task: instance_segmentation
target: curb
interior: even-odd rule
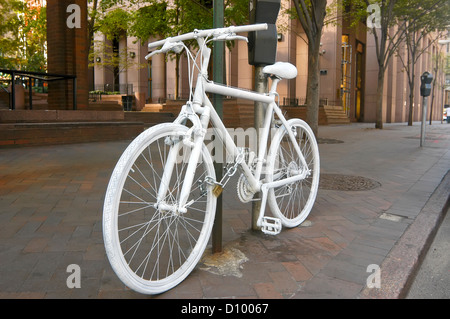
[[[450,196],[448,192],[450,188],[450,169],[444,176],[439,185],[435,190],[415,220],[405,232],[390,252],[380,267],[381,271],[381,288],[366,288],[359,293],[358,299],[400,299],[405,298],[409,290],[413,280],[427,252],[446,213],[450,206]]]

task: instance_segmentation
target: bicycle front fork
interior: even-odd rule
[[[208,127],[203,124],[209,122],[209,115],[206,108],[201,117],[200,121],[189,116],[182,115],[174,122],[184,124],[188,118],[195,123],[187,132],[181,132],[174,137],[167,138],[165,142],[170,148],[164,167],[164,171],[161,179],[161,183],[158,190],[156,208],[169,211],[175,214],[186,213],[187,209],[192,203],[187,202],[191,191],[197,166],[201,155],[206,131],[203,127]],[[176,203],[167,203],[165,199],[169,190],[170,181],[176,164],[179,159],[180,151],[183,147],[183,161],[187,161],[187,165],[185,175],[183,179],[179,198]]]

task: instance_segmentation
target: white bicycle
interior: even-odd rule
[[[272,78],[270,93],[263,94],[216,84],[209,80],[207,73],[211,50],[206,44],[211,41],[248,40],[237,33],[267,29],[266,23],[206,30],[200,30],[148,44],[150,49],[163,46],[148,55],[173,51],[178,53],[185,49],[190,62],[191,97],[174,122],[156,125],[141,133],[125,150],[114,169],[106,192],[103,215],[103,230],[106,252],[112,268],[125,285],[138,292],[146,294],[158,294],[173,288],[185,279],[198,263],[208,243],[213,225],[217,199],[227,181],[240,167],[241,174],[237,183],[238,194],[241,201],[262,200],[257,224],[265,234],[277,235],[283,227],[295,227],[302,223],[311,211],[318,189],[320,165],[317,142],[311,129],[304,121],[297,119],[286,120],[276,102],[277,98],[276,87],[281,79],[296,78],[297,70],[292,64],[280,62],[264,67],[263,72]],[[207,93],[241,98],[266,103],[264,124],[260,131],[260,146],[257,153],[237,147],[208,98]],[[227,154],[232,154],[233,162],[227,164],[222,181],[217,181],[212,158],[205,144],[205,136],[210,123],[226,150]],[[197,39],[198,47],[195,53],[190,52],[183,41]],[[267,202],[274,217],[265,216]],[[197,70],[198,74],[195,89],[191,83]],[[255,193],[261,194],[261,198],[253,199]]]

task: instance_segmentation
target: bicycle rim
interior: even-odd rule
[[[178,143],[183,146],[179,150],[164,202],[168,205],[177,206],[190,152],[180,138],[180,133],[185,133],[188,129],[182,125],[172,124],[160,124],[144,132],[133,141],[125,151],[114,169],[105,198],[103,223],[105,246],[110,264],[123,283],[133,290],[146,294],[158,294],[170,289],[179,284],[194,268],[208,243],[214,219],[216,200],[211,191],[211,186],[198,181],[204,181],[207,176],[215,178],[214,170],[210,156],[205,145],[198,164],[192,188],[188,200],[189,206],[186,213],[175,212],[165,209],[155,208],[156,198],[169,152],[171,147]]]
[[[275,217],[280,218],[284,226],[289,227],[295,227],[302,223],[308,216],[314,204],[318,189],[320,169],[320,161],[318,147],[316,140],[312,131],[305,121],[298,119],[293,119],[289,121],[297,142],[310,171],[308,176],[302,180],[275,188],[269,190],[268,199],[271,210]],[[278,180],[292,176],[302,170],[302,166],[300,158],[297,154],[286,130],[282,126],[273,138],[272,145],[269,153],[267,177],[268,182]]]

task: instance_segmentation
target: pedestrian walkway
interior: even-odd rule
[[[435,123],[427,128],[425,147],[419,147],[420,123],[411,127],[401,124],[386,124],[383,130],[375,130],[372,124],[356,124],[319,127],[322,182],[313,211],[304,224],[293,229],[283,229],[279,235],[272,237],[251,230],[251,204],[240,204],[231,180],[223,194],[223,253],[212,256],[207,252],[204,259],[185,281],[171,291],[157,296],[147,296],[135,293],[124,286],[110,268],[104,250],[101,225],[103,199],[109,178],[116,162],[130,141],[108,142],[6,149],[0,149],[0,298],[187,298],[191,299],[202,298],[398,298],[404,295],[410,276],[415,270],[421,251],[440,219],[442,209],[448,200],[450,185],[448,172],[450,168],[450,124]],[[78,265],[81,272],[80,288],[68,289],[68,279],[72,272],[70,265]]]

